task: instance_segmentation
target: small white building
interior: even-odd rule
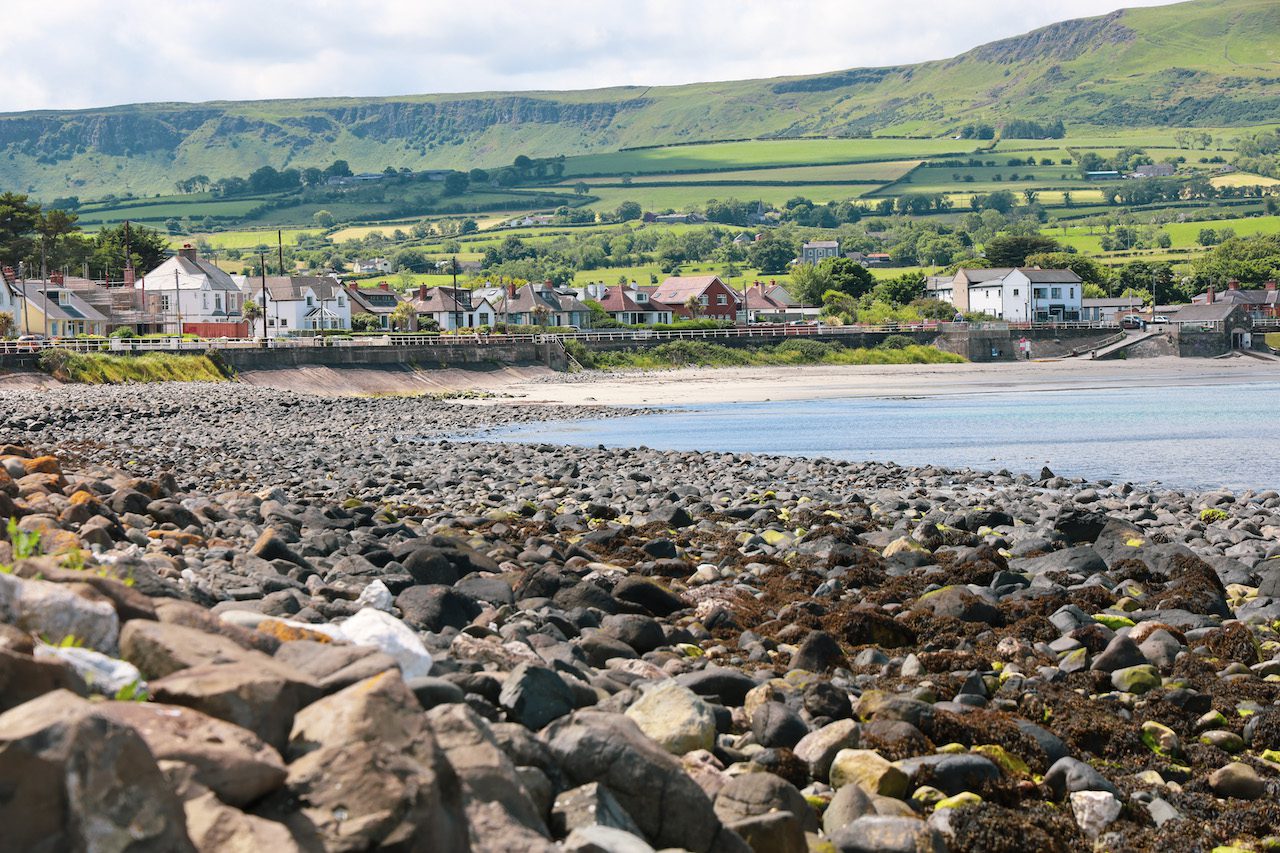
[[[498,309],[479,291],[448,287],[428,287],[423,285],[409,294],[419,328],[430,325],[429,321],[434,321],[437,328],[443,331],[489,327],[498,322]]]
[[[196,333],[207,336],[223,335],[236,336],[244,333],[241,310],[244,297],[232,276],[212,263],[199,257],[196,249],[187,244],[173,257],[134,282],[134,288],[143,292],[145,304],[143,308],[163,317],[168,330],[177,332],[178,322],[184,327],[193,326]]]
[[[285,335],[298,331],[315,331],[333,329],[351,329],[351,299],[339,281],[333,277],[299,276],[268,276],[265,280],[265,298],[263,279],[249,278],[240,283],[244,297],[262,306],[267,336]],[[249,333],[255,337],[263,334],[263,317],[253,322]]]
[[[385,258],[379,257],[370,259],[358,259],[353,262],[352,267],[352,273],[358,275],[384,273],[389,273],[391,269],[390,261]]]
[[[18,292],[16,284],[11,284],[9,278],[12,270],[4,269],[4,275],[0,280],[0,313],[8,314],[12,320],[13,334],[18,334],[21,322],[20,296]]]

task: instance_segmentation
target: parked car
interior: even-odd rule
[[[42,334],[28,334],[19,336],[16,340],[18,350],[34,352],[42,348],[50,339],[46,336]]]
[[[1141,316],[1130,314],[1122,317],[1120,325],[1125,329],[1146,329],[1146,322]]]
[[[1151,324],[1168,324],[1169,320],[1166,316],[1158,315],[1154,317],[1150,320]]]

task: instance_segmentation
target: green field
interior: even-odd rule
[[[566,176],[597,175],[656,174],[678,172],[700,172],[761,167],[864,163],[870,161],[891,161],[949,154],[966,155],[975,150],[975,143],[948,139],[785,139],[677,146],[574,157],[566,160]]]
[[[657,183],[681,183],[714,184],[727,182],[754,183],[786,182],[791,183],[823,182],[860,183],[888,183],[899,179],[923,161],[916,160],[901,161],[801,166],[737,170],[733,171],[658,173],[637,176],[631,185],[639,186]],[[572,186],[580,181],[590,186],[604,185],[619,186],[616,176],[574,178],[561,186]]]
[[[189,235],[172,237],[169,244],[176,249],[186,243],[193,243],[197,240],[205,241],[212,247],[219,250],[232,249],[254,249],[261,245],[272,247],[277,245],[277,229],[263,229],[259,230],[241,230],[205,233],[196,233]],[[301,236],[314,236],[322,233],[321,229],[282,229],[281,238],[286,246],[295,245]]]
[[[1169,223],[1160,227],[1170,235],[1173,248],[1199,248],[1198,237],[1202,229],[1231,229],[1239,236],[1280,233],[1280,217],[1274,216],[1253,217]],[[1053,237],[1063,244],[1089,254],[1102,254],[1101,241],[1106,231],[1100,226],[1075,225],[1067,228],[1065,234],[1061,228],[1046,229],[1045,233]]]

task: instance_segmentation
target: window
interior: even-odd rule
[[[1042,288],[1034,288],[1033,293],[1034,297],[1038,299],[1042,299],[1047,298],[1048,289]]]
[[[215,294],[215,309],[221,312],[222,308],[222,299],[221,294]]]
[[[1020,295],[1020,291],[1018,288],[1014,288],[1012,292],[1013,296],[1015,296],[1015,297]]]
[[[646,303],[649,297],[647,293],[637,292],[635,295],[635,301],[638,303]]]
[[[314,303],[313,298],[310,294],[306,298],[306,303],[307,307],[312,307]]]
[[[478,315],[479,319],[480,325],[490,325],[491,322],[489,314],[483,312]]]
[[[717,295],[717,305],[727,305],[727,296],[723,294]]]
[[[286,318],[281,318],[280,321],[280,326],[283,327],[287,327],[288,323]]]
[[[1058,287],[1053,287],[1055,288],[1051,288],[1051,298],[1058,299],[1062,299],[1062,288]]]
[[[209,307],[208,298],[208,292],[202,294],[202,306],[206,311]]]
[[[698,298],[698,303],[703,306],[707,306],[709,303],[708,297],[705,295],[703,295]]]
[[[337,296],[337,304],[340,308],[345,306],[345,299],[341,296]]]
[[[166,294],[160,296],[160,312],[167,312],[171,310],[170,296]]]
[[[1074,299],[1074,288],[1070,288],[1069,291],[1069,298]]]

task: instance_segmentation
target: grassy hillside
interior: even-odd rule
[[[540,92],[126,106],[91,110],[0,115],[0,187],[52,196],[169,192],[175,180],[197,174],[219,177],[247,174],[259,166],[311,166],[345,158],[358,170],[487,166],[509,163],[515,155],[603,154],[576,161],[577,174],[705,169],[696,151],[680,162],[628,147],[739,139],[815,136],[910,135],[928,137],[913,148],[887,145],[881,159],[923,157],[952,151],[951,134],[965,122],[1061,118],[1073,128],[1232,126],[1273,121],[1280,109],[1280,5],[1272,0],[1195,0],[1177,5],[1120,11],[1102,17],[1069,21],[975,49],[952,59],[907,66],[852,70],[812,76],[651,88],[630,87],[574,92]],[[857,162],[878,159],[868,151],[855,157],[815,162]],[[797,163],[796,152],[781,150],[781,163]]]

